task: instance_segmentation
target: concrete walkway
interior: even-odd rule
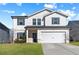
[[[49,43],[45,43],[43,44],[42,44],[44,55],[79,55],[79,47],[77,46],[65,44],[57,44]]]

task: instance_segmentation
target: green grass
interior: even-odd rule
[[[0,44],[0,55],[42,55],[43,54],[41,44],[34,43],[30,43],[28,44]]]
[[[79,46],[79,41],[74,41],[72,42],[69,43],[73,45]]]

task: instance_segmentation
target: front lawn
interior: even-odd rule
[[[43,54],[41,44],[35,43],[30,43],[28,44],[0,44],[0,55],[42,55]]]
[[[74,41],[72,42],[69,43],[73,45],[79,46],[79,41]]]

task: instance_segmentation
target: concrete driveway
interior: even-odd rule
[[[65,44],[57,44],[49,43],[45,43],[43,44],[42,44],[44,55],[79,55],[79,47],[77,46]]]

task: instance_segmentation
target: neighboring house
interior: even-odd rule
[[[79,21],[69,21],[68,27],[69,25],[70,29],[70,40],[73,41],[79,41]]]
[[[20,40],[24,33],[26,34],[26,42],[29,43],[37,42],[40,43],[69,43],[69,29],[67,25],[68,25],[68,21],[67,18],[68,16],[60,12],[52,11],[47,9],[43,9],[45,10],[39,11],[29,16],[12,16],[13,22],[13,40],[16,40],[18,37]]]
[[[0,24],[0,43],[6,43],[10,42],[9,37],[9,30],[6,26],[1,23]]]

